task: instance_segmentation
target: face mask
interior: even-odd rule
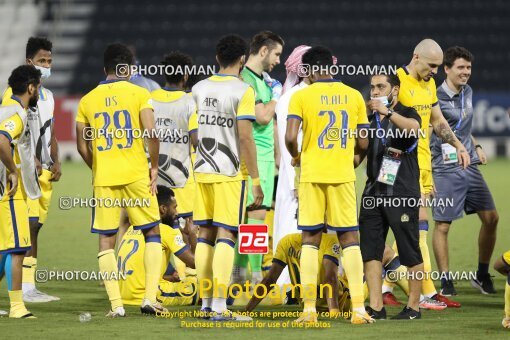
[[[377,100],[381,101],[387,108],[392,103],[389,101],[387,96],[382,96],[380,97],[371,97],[372,100]]]
[[[50,77],[51,73],[51,68],[47,68],[35,65],[34,66],[35,68],[41,72],[41,77],[42,79],[46,79]]]
[[[374,97],[370,99],[374,100],[374,99],[382,101],[383,103],[386,107],[390,107],[393,103],[394,99],[393,95],[391,95],[391,90],[390,93],[391,97],[388,96]]]

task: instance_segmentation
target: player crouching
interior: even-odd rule
[[[162,264],[157,295],[157,300],[164,306],[175,306],[194,305],[198,299],[197,288],[197,277],[191,275],[178,282],[170,282],[167,269],[170,264],[172,254],[185,263],[188,268],[195,268],[194,250],[197,239],[195,233],[184,230],[189,240],[189,245],[184,242],[180,229],[172,227],[177,214],[177,203],[172,189],[159,185],[157,189],[157,198],[161,219],[160,230],[162,250]],[[119,281],[120,291],[123,303],[129,305],[140,305],[145,295],[145,279],[144,256],[145,242],[143,234],[140,230],[134,230],[131,225],[124,235],[120,244],[117,259],[120,271],[127,278]]]

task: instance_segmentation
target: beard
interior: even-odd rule
[[[39,99],[37,95],[37,94],[35,95],[29,99],[29,104],[28,102],[29,107],[34,108],[37,106],[38,100]]]
[[[262,61],[262,65],[263,71],[268,72],[272,71],[271,70],[271,67],[269,59],[269,55],[267,55]]]
[[[167,225],[171,227],[173,227],[175,220],[175,218],[171,216],[165,216],[167,217],[162,217],[161,222],[162,220],[162,223]]]

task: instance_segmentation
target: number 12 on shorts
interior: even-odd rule
[[[267,254],[269,250],[269,244],[268,225],[254,225],[240,224],[238,230],[239,254]]]

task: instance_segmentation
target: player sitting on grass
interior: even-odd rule
[[[246,310],[251,312],[261,301],[264,290],[263,286],[267,288],[265,291],[269,292],[274,286],[285,267],[288,266],[292,287],[295,291],[294,297],[304,297],[299,295],[306,292],[303,290],[294,289],[301,285],[300,272],[300,260],[302,249],[302,233],[294,233],[286,236],[278,243],[276,251],[273,257],[273,262],[268,274],[263,279],[260,286],[257,286],[253,296],[247,305]],[[326,288],[322,293],[326,300],[329,312],[333,314],[338,314],[340,310],[338,302],[339,300],[339,288],[343,291],[343,284],[340,288],[337,276],[340,257],[340,247],[336,235],[332,234],[323,234],[319,248],[319,284],[329,285],[331,289]],[[285,292],[280,293],[285,294]]]
[[[194,250],[197,239],[193,232],[188,232],[188,224],[184,230],[187,235],[191,245],[186,244],[179,228],[173,228],[174,220],[177,215],[177,203],[172,189],[159,185],[157,185],[157,197],[161,219],[160,229],[162,249],[162,262],[157,299],[164,305],[188,305],[195,304],[197,297],[196,291],[197,283],[196,276],[188,276],[179,282],[170,282],[166,272],[173,253],[190,268],[195,268]],[[145,241],[142,232],[130,226],[124,235],[119,247],[117,258],[120,273],[125,275],[125,280],[118,280],[123,303],[129,305],[140,305],[144,297],[145,291],[145,276],[144,259]]]
[[[323,298],[317,301],[317,309],[320,310],[326,307],[333,318],[341,314],[345,317],[352,314],[352,308],[348,282],[339,257],[340,249],[336,237],[330,234],[325,234],[322,239],[319,250],[322,267],[319,284],[329,284],[332,288],[337,287],[337,289],[331,290],[331,297],[328,290],[323,291]],[[280,287],[280,295],[287,295],[282,299],[270,299],[266,304],[273,305],[279,300],[281,304],[289,304],[285,297],[299,298],[299,291],[293,288],[302,283],[299,278],[302,233],[295,233],[285,236],[279,243],[268,273],[260,284],[266,286],[266,291],[270,292],[287,265],[293,287],[291,291],[294,295],[285,292],[285,286]],[[383,257],[383,263],[387,273],[392,272],[402,272],[404,268],[398,261],[398,257],[390,247],[386,246]],[[263,295],[264,289],[260,286],[245,307],[249,313],[266,300]],[[409,290],[407,280],[401,279],[396,283],[408,294]],[[364,298],[368,296],[367,286],[364,284]],[[275,293],[267,293],[269,297]]]
[[[502,325],[506,328],[510,328],[510,250],[505,252],[501,258],[497,259],[494,265],[494,269],[507,277],[507,281],[505,287],[505,317],[502,321]]]

